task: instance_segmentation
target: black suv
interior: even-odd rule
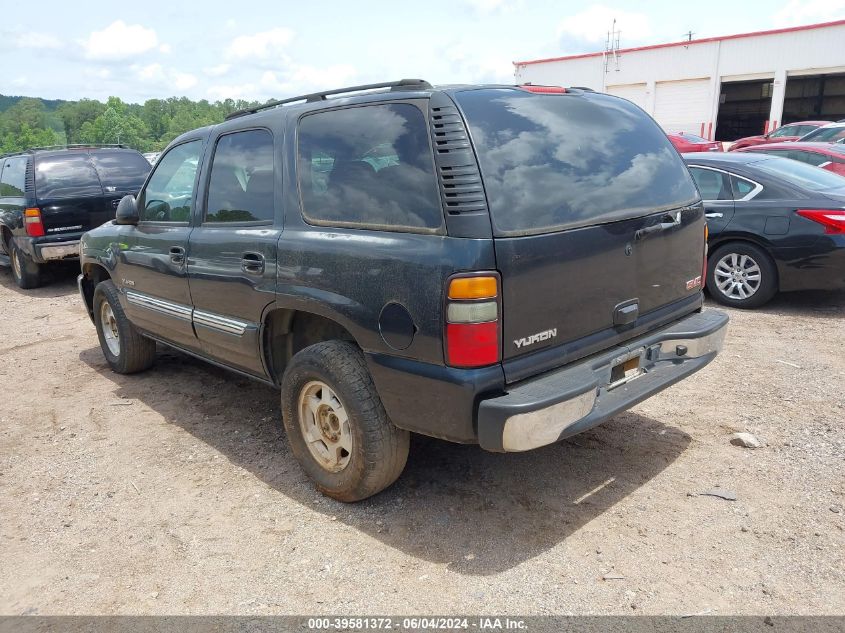
[[[692,178],[663,132],[642,110],[622,99],[585,90],[530,86],[467,86],[438,89],[415,79],[302,96],[232,115],[224,123],[186,133],[166,148],[138,195],[121,200],[115,221],[83,235],[80,291],[109,364],[118,374],[140,371],[154,363],[156,340],[281,389],[283,420],[293,454],[325,494],[347,502],[362,499],[389,486],[403,471],[411,431],[496,451],[526,451],[591,428],[707,365],[721,347],[728,317],[717,311],[701,311],[706,239],[704,209]]]
[[[47,262],[78,257],[80,236],[84,232],[113,218],[119,200],[127,194],[136,194],[150,170],[150,165],[139,152],[120,146],[85,146],[41,148],[0,156],[0,263],[11,265],[13,277],[19,286],[26,289],[37,287],[41,281],[41,266]]]

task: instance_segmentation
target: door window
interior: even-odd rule
[[[728,177],[725,173],[708,169],[704,169],[699,167],[690,167],[690,171],[699,189],[702,199],[707,201],[720,200],[729,200],[733,199],[730,182]]]
[[[274,217],[274,181],[273,138],[269,130],[257,129],[227,134],[219,139],[214,155],[209,184],[205,222],[243,222],[272,221]]]
[[[25,156],[8,158],[2,171],[2,177],[0,180],[0,196],[5,197],[23,197],[25,194],[25,177],[27,157]]]
[[[140,196],[138,203],[140,220],[144,221],[185,223],[190,221],[195,188],[197,170],[202,147],[202,141],[196,140],[178,145],[167,152],[157,163],[145,189]]]

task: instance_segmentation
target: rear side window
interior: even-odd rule
[[[701,194],[702,200],[733,200],[729,175],[722,172],[698,167],[690,167],[690,171]]]
[[[239,222],[272,221],[274,217],[274,181],[273,138],[269,130],[257,129],[228,134],[219,138],[214,155],[209,183],[206,222]]]
[[[150,164],[141,154],[130,151],[122,151],[120,152],[96,152],[89,155],[95,167],[104,191],[108,193],[138,193],[151,168]]]
[[[620,98],[595,94],[538,95],[517,89],[483,89],[457,93],[457,98],[466,116],[478,156],[495,230],[499,235],[521,235],[547,232],[618,220],[675,208],[696,202],[699,196],[689,173],[661,128],[639,108]]]
[[[300,122],[298,138],[298,175],[305,219],[312,223],[406,231],[433,232],[442,226],[442,210],[425,116],[417,107],[409,104],[385,104],[342,109],[306,115]]]
[[[15,157],[7,158],[4,165],[0,179],[0,196],[5,197],[23,197],[25,194],[25,178],[27,158],[26,156]]]
[[[87,154],[65,154],[56,156],[36,157],[35,162],[35,184],[37,197],[41,200],[93,196],[102,195],[103,191],[97,174]]]

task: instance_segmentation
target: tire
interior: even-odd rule
[[[771,258],[761,247],[745,242],[731,242],[718,247],[708,258],[708,265],[706,286],[712,298],[723,305],[744,309],[760,307],[772,299],[778,290],[777,268]]]
[[[367,369],[363,355],[355,345],[341,341],[328,341],[315,344],[302,350],[293,357],[283,376],[281,399],[284,427],[294,456],[322,494],[344,502],[354,502],[372,496],[390,486],[402,474],[409,451],[410,433],[394,426],[388,417]]]
[[[13,240],[9,240],[8,246],[12,275],[13,279],[20,288],[25,289],[34,289],[41,285],[41,266],[35,262],[18,247]]]
[[[110,279],[98,284],[95,289],[93,299],[94,320],[103,353],[112,370],[119,374],[129,374],[147,370],[155,361],[156,343],[140,334],[126,316],[119,301],[117,289]]]

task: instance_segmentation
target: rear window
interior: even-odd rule
[[[151,168],[150,163],[139,153],[128,151],[120,152],[96,152],[91,154],[91,159],[99,175],[104,190],[108,193],[114,192],[121,193],[137,193],[144,181]]]
[[[753,163],[754,167],[765,173],[800,187],[815,191],[821,191],[845,188],[845,178],[823,169],[808,164],[785,158],[776,158],[772,157]]]
[[[807,142],[830,142],[845,138],[845,126],[839,126],[835,127],[826,127],[818,128],[810,134],[807,135],[801,140]]]
[[[39,199],[53,199],[102,195],[103,192],[96,172],[87,154],[67,154],[58,156],[37,157],[35,163],[35,176],[36,194]]]
[[[513,235],[541,233],[618,220],[675,208],[696,202],[699,197],[694,184],[680,157],[660,127],[641,110],[626,100],[604,95],[538,95],[515,89],[485,89],[458,93],[457,98],[465,113],[478,155],[493,222],[498,234]]]

